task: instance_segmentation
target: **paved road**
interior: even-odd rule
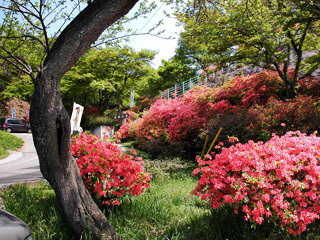
[[[39,162],[33,142],[32,134],[22,133],[14,133],[12,134],[23,139],[25,143],[23,147],[17,152],[11,152],[8,158],[0,160],[0,188],[5,187],[14,183],[20,182],[33,181],[43,179],[39,166]]]

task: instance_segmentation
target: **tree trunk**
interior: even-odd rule
[[[95,239],[110,239],[115,238],[115,231],[106,218],[94,202],[84,185],[77,165],[75,160],[70,153],[70,120],[68,114],[63,105],[60,97],[59,86],[62,77],[74,64],[80,57],[101,34],[105,29],[129,11],[138,0],[95,0],[90,3],[66,28],[59,36],[44,62],[43,67],[41,71],[34,80],[34,93],[30,111],[30,117],[33,136],[35,145],[40,163],[40,169],[43,175],[52,186],[65,216],[74,232],[79,239],[86,239],[86,233]]]
[[[121,103],[120,94],[116,94],[117,106],[118,110],[118,114],[121,114],[122,110],[121,109]]]
[[[286,91],[287,99],[293,99],[296,95],[296,88],[295,90],[296,83],[292,81],[286,83],[286,89],[287,87]]]
[[[115,231],[106,218],[94,202],[84,185],[77,165],[75,160],[70,153],[70,119],[67,112],[64,108],[61,101],[57,81],[50,81],[50,84],[40,84],[44,82],[48,83],[48,77],[41,74],[35,82],[35,87],[34,98],[31,105],[31,123],[33,136],[39,159],[41,172],[53,188],[62,209],[71,227],[78,238],[86,239],[84,235],[87,232],[96,239],[108,239],[115,236]]]

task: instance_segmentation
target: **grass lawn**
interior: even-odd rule
[[[23,146],[23,140],[11,134],[0,130],[0,159],[6,158],[9,154],[10,153],[6,150],[15,150]]]
[[[320,239],[318,223],[313,224],[304,235],[298,237],[288,234],[285,230],[271,222],[256,226],[244,221],[243,216],[233,214],[233,209],[225,206],[218,210],[213,210],[208,202],[202,201],[197,197],[190,194],[191,190],[196,186],[198,179],[191,176],[192,170],[196,167],[195,163],[185,162],[179,159],[161,160],[146,161],[145,167],[153,176],[151,183],[152,187],[148,189],[140,196],[122,196],[120,206],[107,206],[102,209],[120,236],[122,240],[171,239],[201,240],[224,239]],[[21,218],[29,225],[36,240],[70,240],[75,239],[62,215],[53,191],[49,185],[45,183],[34,185],[14,185],[0,193],[0,197],[3,199],[6,209]]]

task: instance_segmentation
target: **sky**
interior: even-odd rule
[[[144,35],[140,36],[141,35],[135,36],[130,38],[128,45],[138,51],[144,49],[154,50],[158,52],[153,61],[153,66],[156,70],[161,64],[162,59],[168,60],[175,54],[175,50],[177,46],[177,42],[179,37],[179,33],[184,29],[180,26],[177,26],[177,20],[172,17],[168,17],[164,14],[164,10],[169,13],[172,13],[172,9],[167,5],[158,1],[157,8],[150,14],[148,14],[148,18],[143,18],[133,23],[134,25],[130,27],[136,28],[140,32],[145,32],[149,29],[156,25],[159,20],[163,19],[164,23],[163,25],[159,27],[159,30],[165,29],[165,32],[161,35],[164,37],[168,37],[170,36],[175,39],[164,39],[153,36]],[[134,7],[129,13],[129,15],[135,11]]]
[[[167,37],[171,37],[174,39],[166,39],[160,38],[153,36],[143,35],[139,35],[131,37],[129,42],[126,44],[138,51],[142,49],[147,49],[157,51],[158,53],[155,57],[152,63],[152,67],[156,69],[161,65],[162,59],[167,60],[173,56],[176,48],[179,35],[183,28],[181,26],[177,26],[177,20],[173,16],[169,18],[165,15],[163,11],[169,13],[173,12],[170,5],[167,5],[159,0],[151,0],[148,2],[155,1],[157,4],[157,8],[147,15],[147,18],[141,18],[135,21],[130,23],[129,27],[136,30],[141,33],[146,32],[151,28],[155,26],[159,21],[163,19],[164,23],[155,31],[159,31],[165,28],[165,32],[160,36]],[[53,35],[60,27],[65,20],[58,20],[48,32]],[[139,1],[134,8],[128,13],[129,16],[136,12],[139,6]],[[68,2],[67,9],[73,10],[75,2]],[[81,8],[85,7],[86,3],[81,4]],[[0,21],[3,17],[1,11],[0,13]],[[49,18],[46,20],[50,21],[53,20]],[[3,5],[5,1],[1,1]],[[65,25],[61,28],[63,28],[67,25]],[[77,14],[77,11],[74,12]]]

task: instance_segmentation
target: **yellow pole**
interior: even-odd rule
[[[206,135],[206,137],[205,141],[201,155],[201,159],[202,159],[204,154],[205,148],[207,144],[209,137],[209,135]]]
[[[208,155],[213,147],[216,141],[222,130],[221,126],[213,141],[206,155]]]

